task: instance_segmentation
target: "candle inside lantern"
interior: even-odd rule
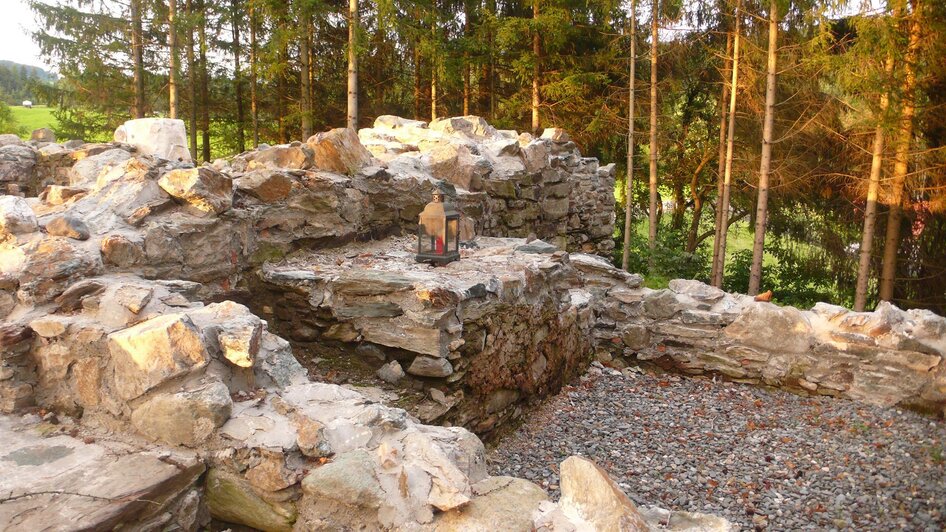
[[[438,254],[443,254],[444,247],[444,243],[442,238],[438,236],[436,239],[435,244],[435,252]]]

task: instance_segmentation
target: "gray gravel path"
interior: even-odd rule
[[[491,473],[520,476],[535,481],[558,498],[557,464],[574,453],[591,458],[604,467],[636,503],[720,515],[748,530],[946,530],[946,425],[944,421],[897,409],[875,408],[840,399],[805,397],[739,384],[673,376],[652,376],[592,367],[590,373],[533,412],[519,430],[503,439],[489,454]]]

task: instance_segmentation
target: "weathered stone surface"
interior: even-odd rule
[[[208,356],[201,333],[185,314],[169,314],[154,318],[129,328],[108,335],[108,345],[114,371],[113,386],[123,400],[134,399],[168,380],[204,367],[208,361]]]
[[[38,223],[35,215],[25,199],[15,196],[5,196],[0,196],[0,240],[15,235],[34,232],[38,230]]]
[[[407,370],[407,372],[415,375],[429,377],[437,377],[439,378],[446,377],[453,373],[453,367],[447,359],[430,357],[421,355],[416,357]]]
[[[314,166],[320,169],[345,174],[353,174],[371,163],[371,155],[360,142],[358,135],[355,131],[347,128],[337,128],[323,133],[319,133],[309,138],[307,143],[314,153]]]
[[[164,459],[154,452],[129,446],[89,443],[64,435],[40,436],[36,425],[17,426],[7,417],[0,417],[0,445],[3,458],[3,473],[0,477],[0,491],[5,495],[0,505],[0,529],[9,530],[111,530],[122,526],[137,530],[153,516],[169,511],[179,496],[195,485],[204,470],[204,464],[192,455],[170,450],[165,451]],[[170,526],[181,526],[177,520],[178,516],[168,520]],[[191,522],[189,527],[203,526],[204,522]]]
[[[198,167],[200,168],[175,170],[165,174],[158,182],[159,186],[170,195],[183,201],[200,212],[210,214],[218,214],[230,208],[232,201],[232,182],[230,178],[207,167]]]
[[[571,140],[569,135],[564,129],[560,128],[545,128],[540,138],[560,142],[568,142]]]
[[[238,367],[248,368],[253,366],[256,358],[260,351],[263,329],[262,321],[244,306],[230,301],[226,301],[219,303],[215,303],[198,310],[190,312],[188,315],[201,330],[206,338],[215,340],[214,347],[218,349],[223,358]]]
[[[59,216],[46,223],[45,228],[47,233],[54,236],[61,236],[71,238],[77,240],[87,240],[90,236],[90,232],[88,227],[82,220],[69,216]]]
[[[40,128],[32,131],[31,136],[31,140],[37,142],[52,143],[56,142],[56,135],[51,129],[47,128]]]
[[[50,205],[61,205],[67,202],[71,199],[83,195],[88,191],[85,188],[68,186],[54,185],[48,185],[41,196],[44,201]]]
[[[192,162],[192,157],[187,147],[186,127],[183,120],[163,118],[141,118],[127,121],[115,131],[114,140],[135,146],[142,154],[154,156],[173,161]]]
[[[99,175],[107,172],[112,169],[119,167],[133,157],[127,150],[118,148],[112,148],[90,156],[81,159],[72,166],[68,172],[70,186],[79,187],[90,187],[96,184],[98,179]]]
[[[37,160],[37,155],[30,147],[23,145],[18,138],[16,143],[11,143],[0,146],[0,185],[12,184],[21,185],[25,185],[31,183],[34,177],[34,172]],[[0,189],[0,191],[7,192],[4,190]]]
[[[529,481],[511,477],[491,477],[473,485],[474,498],[465,507],[442,514],[436,521],[434,529],[439,532],[490,532],[500,530],[512,532],[530,532],[532,528],[532,514],[541,502],[547,500],[548,496],[543,489]]]
[[[375,374],[382,380],[391,384],[395,384],[405,377],[405,373],[399,362],[395,360],[393,360],[382,366]]]
[[[18,273],[19,287],[18,297],[22,300],[40,303],[48,301],[61,294],[69,285],[80,279],[96,275],[102,271],[102,264],[98,253],[87,248],[72,244],[70,240],[62,237],[50,237],[25,245],[26,262]]]
[[[773,304],[759,302],[748,305],[736,320],[723,330],[726,336],[752,347],[796,353],[808,352],[812,342],[810,322],[799,310],[789,307],[779,307]]]
[[[633,503],[598,465],[582,457],[572,456],[561,463],[560,470],[562,498],[559,502],[564,514],[576,521],[588,523],[596,530],[609,530],[627,532],[646,532],[650,529]]]
[[[141,263],[145,255],[141,244],[130,240],[124,235],[117,234],[107,236],[102,239],[100,247],[103,260],[106,264],[121,267],[128,267]]]
[[[131,417],[132,424],[139,433],[151,439],[174,445],[194,446],[210,438],[214,431],[225,423],[231,414],[232,404],[227,386],[219,382],[212,382],[192,390],[174,393],[156,395],[134,410]]]
[[[253,489],[249,482],[237,475],[222,468],[211,468],[208,473],[206,483],[207,499],[211,515],[222,521],[241,524],[269,532],[292,531],[296,516],[293,505],[271,504],[261,498]]]
[[[232,183],[236,189],[249,194],[264,202],[269,203],[285,199],[290,193],[292,186],[292,179],[286,174],[282,172],[267,170],[257,170],[246,173]]]
[[[260,169],[306,169],[311,167],[313,163],[313,153],[310,147],[302,145],[290,145],[286,146],[278,146],[263,148],[253,154],[249,161],[247,169],[254,172]]]

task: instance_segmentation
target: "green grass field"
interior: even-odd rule
[[[33,130],[46,127],[56,131],[57,127],[57,123],[53,114],[54,108],[46,106],[35,106],[31,109],[20,106],[11,106],[10,108],[19,126],[23,127],[22,137],[28,138]]]

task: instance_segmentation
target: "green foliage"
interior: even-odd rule
[[[19,106],[9,108],[17,124],[21,129],[18,134],[27,139],[33,130],[41,128],[49,128],[58,133],[58,125],[54,115],[55,109],[45,106],[35,106],[30,109]]]
[[[12,133],[22,135],[25,130],[25,128],[18,123],[11,109],[1,97],[0,100],[0,133]]]

